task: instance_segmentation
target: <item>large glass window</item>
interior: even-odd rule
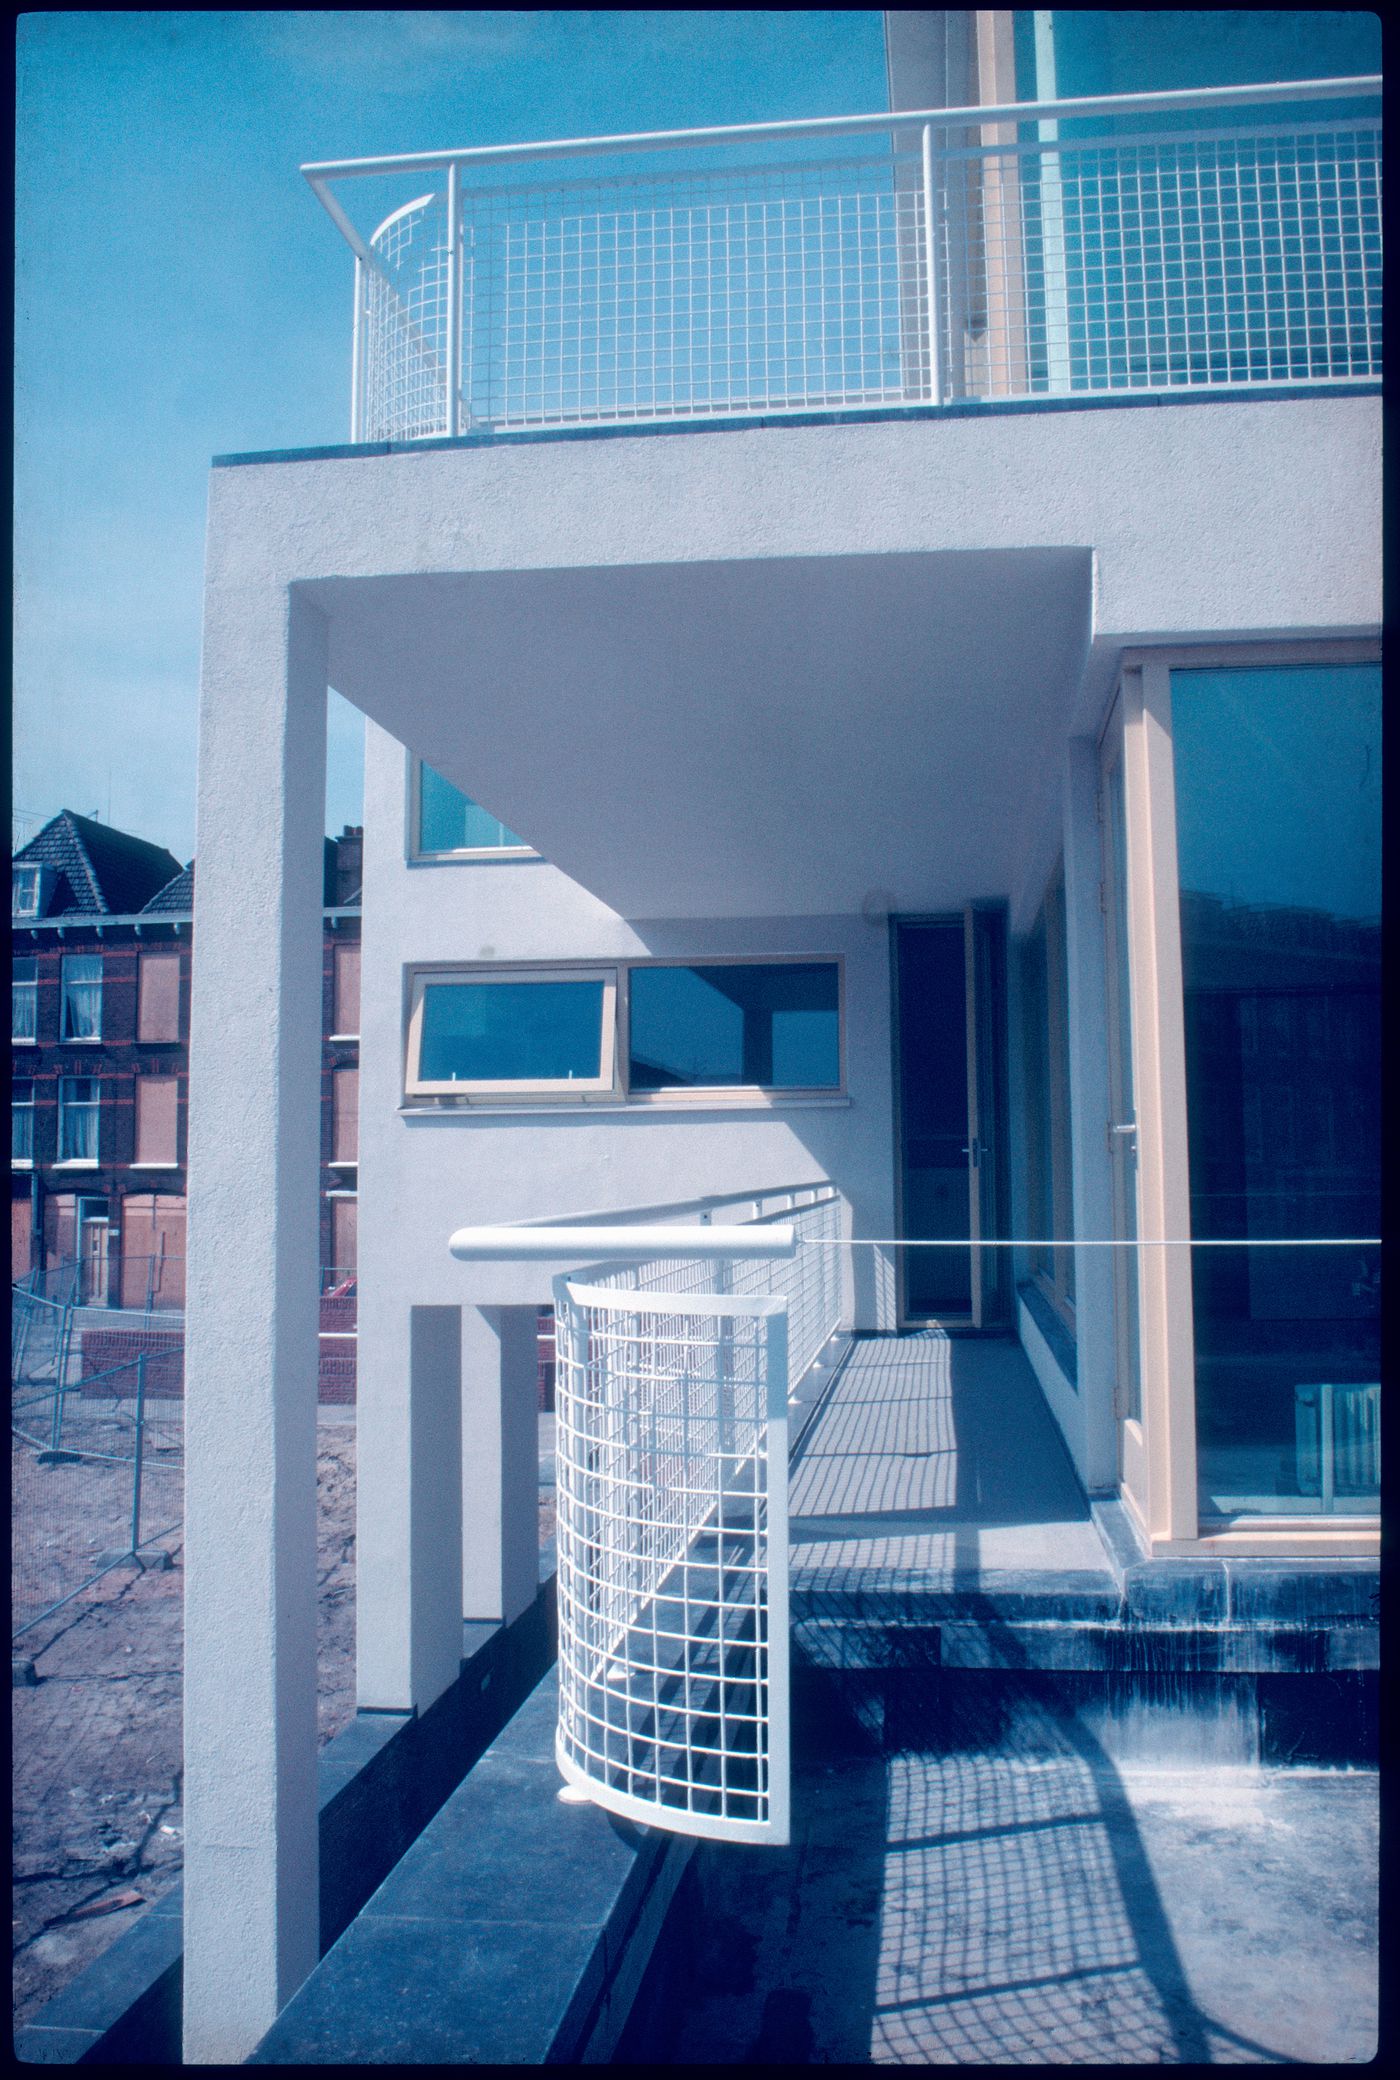
[[[1032,1270],[1043,1290],[1069,1326],[1073,1324],[1074,1270],[1068,1043],[1068,1001],[1063,870],[1058,869],[1022,951],[1022,993],[1028,1152],[1028,1221],[1035,1244],[1030,1253]]]
[[[65,955],[62,960],[61,1037],[65,1040],[98,1040],[101,1036],[102,962],[101,955]]]
[[[419,974],[413,982],[407,1088],[411,1094],[468,1095],[475,1091],[508,1093],[513,1089],[577,1095],[612,1088],[615,981],[611,973],[497,971],[493,973]]]
[[[1014,175],[1015,235],[1023,247],[1023,352],[1032,388],[1053,393],[1378,376],[1376,323],[1381,259],[1376,104],[1337,101],[1048,120],[1022,127],[1028,150]],[[1068,10],[1015,12],[1015,68],[1019,98],[1040,101],[1374,75],[1380,71],[1380,18],[1367,10]]]
[[[1193,1250],[1199,1473],[1203,1514],[1365,1512],[1376,1509],[1379,1453],[1379,1251],[1364,1240],[1380,1233],[1380,683],[1376,666],[1173,671],[1171,683],[1184,992],[1192,1240],[1232,1245]]]
[[[12,969],[12,1038],[21,1041],[34,1041],[37,1037],[37,958],[28,956],[14,957]]]
[[[98,1156],[99,1084],[94,1077],[59,1079],[58,1162],[81,1162],[97,1164]]]
[[[434,857],[476,852],[529,851],[527,844],[479,804],[470,799],[425,762],[415,762],[415,792],[413,849],[416,856]]]
[[[794,963],[634,967],[630,972],[628,1084],[633,1092],[701,1086],[754,1086],[777,1089],[827,1089],[839,1086],[839,981],[836,963]]]

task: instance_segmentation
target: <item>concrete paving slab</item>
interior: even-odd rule
[[[857,1341],[803,1443],[791,1476],[790,1513],[793,1576],[895,1570],[913,1578],[960,1575],[975,1580],[1013,1571],[1108,1576],[1105,1548],[1037,1382],[1019,1344],[1008,1338],[954,1338],[932,1329]]]
[[[782,1852],[707,1845],[696,1856],[689,1959],[664,2027],[629,2048],[629,2062],[689,2064],[1354,2063],[1374,2055],[1377,2029],[1377,1780],[1373,1772],[1142,1769],[1112,1765],[1082,1731],[1070,1729],[1040,1753],[827,1755],[796,1778],[794,1843]]]

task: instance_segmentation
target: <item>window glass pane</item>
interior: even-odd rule
[[[102,964],[100,955],[69,955],[62,960],[62,1037],[66,1039],[94,1039],[101,1036],[101,986]]]
[[[174,1041],[179,1039],[179,995],[180,955],[177,951],[144,953],[139,957],[138,1012],[138,1040],[142,1042]]]
[[[1058,871],[1045,902],[1047,979],[1046,983],[1048,1106],[1052,1232],[1058,1242],[1068,1245],[1074,1233],[1071,1118],[1068,1041],[1068,968],[1064,880]],[[1054,1250],[1054,1276],[1058,1293],[1072,1305],[1074,1298],[1074,1250],[1065,1245]]]
[[[1375,12],[1300,10],[1074,10],[1041,15],[1018,11],[1016,19],[1017,88],[1024,96],[1047,99],[1050,88],[1060,98],[1353,76],[1380,71],[1380,21]],[[1152,118],[1154,128],[1165,123],[1161,112]],[[1200,120],[1177,116],[1177,125]]]
[[[1193,1237],[1241,1243],[1378,1235],[1380,1214],[1380,688],[1378,667],[1327,667],[1172,673]],[[1199,1455],[1203,1510],[1364,1512],[1378,1506],[1379,1250],[1350,1243],[1335,1248],[1231,1247],[1193,1252]]]
[[[1027,1217],[1030,1236],[1038,1242],[1049,1236],[1053,1217],[1050,1204],[1051,1144],[1049,1101],[1048,1017],[1046,986],[1046,955],[1045,914],[1042,909],[1023,948],[1021,966],[1027,1132]],[[1051,1273],[1051,1251],[1035,1247],[1029,1253],[1033,1270]]]
[[[33,1162],[34,1099],[32,1079],[16,1079],[12,1084],[12,1161]]]
[[[420,766],[419,819],[419,850],[425,854],[470,849],[501,849],[522,847],[525,842],[425,763]]]
[[[12,869],[12,917],[33,917],[39,914],[39,898],[41,882],[41,870],[36,867],[17,867]]]
[[[37,962],[35,958],[24,957],[14,959],[12,985],[12,1036],[17,1039],[35,1039],[37,1031]]]
[[[629,1086],[634,1090],[717,1085],[754,1085],[773,1088],[831,1088],[839,1084],[838,972],[835,964],[781,964],[689,967],[638,967],[631,969]]]
[[[93,1078],[66,1078],[60,1080],[59,1133],[59,1161],[95,1161],[98,1153],[98,1084]]]
[[[419,1082],[596,1081],[601,1077],[604,982],[592,978],[574,980],[428,983],[423,992],[418,1077]]]

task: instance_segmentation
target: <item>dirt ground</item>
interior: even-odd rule
[[[14,2021],[20,2027],[179,1880],[182,1868],[182,1540],[178,1530],[154,1544],[169,1557],[169,1568],[119,1566],[19,1640],[15,1653],[33,1661],[37,1683],[13,1691]],[[353,1419],[323,1411],[318,1431],[319,1733],[323,1745],[353,1716],[355,1681],[355,1428]],[[130,1493],[100,1470],[78,1530],[60,1488],[79,1469],[53,1467],[42,1507],[34,1499],[33,1480],[15,1519],[17,1553],[22,1525],[43,1580],[56,1562],[69,1569],[64,1583],[83,1578],[73,1543],[94,1554],[117,1538]],[[179,1498],[168,1478],[150,1495],[154,1513],[142,1523],[167,1524],[179,1515]],[[542,1547],[554,1533],[554,1491],[548,1486],[540,1494],[539,1536]],[[23,1564],[17,1559],[16,1595],[24,1601]]]
[[[182,1546],[178,1532],[158,1542],[171,1558],[168,1571],[120,1566],[23,1637],[16,1650],[33,1661],[37,1684],[13,1690],[14,2020],[21,2026],[179,1879],[183,1857],[181,1790]],[[353,1422],[321,1422],[318,1438],[320,1624],[318,1634],[319,1728],[323,1744],[349,1719],[354,1709],[354,1537],[355,1431]]]

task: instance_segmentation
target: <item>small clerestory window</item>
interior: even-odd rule
[[[469,798],[424,761],[411,761],[411,855],[421,859],[451,859],[504,853],[531,854],[532,848],[480,804]]]

